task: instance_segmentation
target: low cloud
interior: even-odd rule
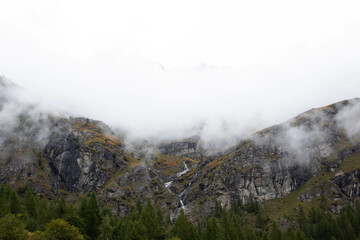
[[[266,127],[283,122],[304,111],[342,100],[358,97],[360,71],[359,24],[359,1],[331,2],[323,0],[295,2],[279,1],[275,4],[267,1],[183,1],[176,3],[165,1],[110,1],[105,4],[89,1],[63,1],[57,4],[42,0],[32,2],[21,0],[2,3],[0,50],[0,72],[38,97],[39,108],[54,112],[66,112],[72,115],[101,120],[110,125],[126,131],[131,138],[160,139],[181,138],[199,134],[205,145],[217,145],[215,141],[232,142]],[[27,94],[17,94],[17,98],[26,98]]]
[[[339,127],[344,129],[346,135],[351,141],[358,142],[360,141],[360,99],[355,99],[350,101],[349,101],[348,105],[339,111],[336,117],[336,120]]]
[[[17,144],[29,144],[24,142],[31,138],[40,148],[44,147],[51,132],[51,125],[48,118],[49,111],[42,107],[40,103],[36,99],[36,98],[20,87],[3,77],[0,77],[0,92],[1,96],[0,103],[0,144],[4,144],[4,142],[14,137]]]

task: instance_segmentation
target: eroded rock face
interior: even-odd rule
[[[199,200],[205,202],[210,201],[214,201],[214,196],[224,207],[230,207],[232,202],[237,199],[247,200],[250,195],[261,201],[285,196],[300,186],[306,181],[316,174],[317,168],[311,168],[308,164],[294,163],[289,161],[289,154],[280,148],[257,146],[252,143],[242,149],[234,152],[220,160],[218,159],[213,160],[214,167],[210,168],[211,162],[206,165],[200,170],[201,174],[193,182],[193,186],[188,189],[184,196],[184,204],[197,205]],[[205,209],[213,204],[207,203]]]
[[[95,134],[88,131],[81,132],[78,128],[69,127],[64,131],[54,132],[50,138],[49,141],[44,150],[44,157],[48,159],[52,172],[54,184],[56,188],[61,188],[67,191],[72,192],[82,193],[91,191],[95,191],[109,180],[111,174],[118,169],[126,168],[126,164],[120,160],[122,152],[119,146],[112,147],[111,150],[100,142],[91,142],[92,140],[96,138]],[[90,143],[85,142],[90,141]]]
[[[341,190],[340,191],[349,198],[351,199],[356,197],[360,197],[360,169],[358,169],[346,174],[342,174],[335,177],[334,182],[338,185]]]
[[[188,157],[197,160],[201,160],[205,157],[204,150],[201,148],[200,143],[200,138],[198,137],[191,137],[193,138],[185,139],[186,140],[173,141],[168,143],[164,143],[159,146],[159,149],[163,155],[170,155]]]
[[[78,196],[92,191],[96,192],[102,204],[109,204],[113,212],[122,215],[126,214],[131,206],[138,200],[145,201],[149,198],[165,209],[177,209],[179,202],[178,198],[164,187],[162,178],[163,174],[159,174],[159,169],[153,168],[150,158],[145,154],[140,155],[136,159],[135,154],[126,152],[121,138],[115,136],[111,129],[102,122],[83,118],[64,118],[36,113],[31,115],[27,113],[30,107],[18,112],[19,116],[14,116],[15,122],[11,124],[11,129],[0,128],[0,184],[8,183],[14,186],[30,185],[37,194],[41,194],[51,199],[61,196],[73,200]]]
[[[244,201],[250,196],[262,201],[285,196],[304,184],[308,180],[320,174],[324,171],[335,171],[345,157],[360,151],[357,146],[347,140],[343,130],[336,122],[336,113],[349,103],[343,102],[323,108],[311,110],[286,123],[266,129],[256,134],[237,146],[200,163],[196,171],[189,175],[188,179],[194,178],[192,184],[184,193],[183,201],[190,211],[201,212],[207,212],[213,207],[215,198],[225,207],[230,207],[233,200],[240,199]],[[337,184],[350,196],[358,196],[359,192],[358,183],[359,175],[354,173]],[[174,187],[174,191],[183,191],[184,189]],[[202,211],[197,210],[199,205],[202,206]],[[187,182],[188,180],[180,179],[179,181]],[[313,196],[303,196],[307,199]],[[339,151],[339,147],[345,149]]]
[[[170,209],[174,211],[178,208],[179,200],[175,195],[167,190],[164,186],[162,178],[163,174],[151,164],[153,153],[137,151],[138,154],[125,152],[121,139],[114,137],[108,129],[104,128],[99,124],[90,120],[85,121],[82,119],[74,119],[73,123],[61,120],[57,125],[48,142],[44,150],[44,156],[49,162],[54,189],[78,194],[87,193],[91,191],[97,192],[100,202],[107,205],[115,214],[124,215],[128,213],[130,206],[134,205],[137,200],[144,202],[149,198],[165,209]]]
[[[108,206],[112,207],[113,212],[120,215],[126,215],[129,210],[129,206],[133,205],[135,200],[139,200],[144,203],[148,198],[151,199],[159,205],[164,210],[171,210],[175,211],[179,205],[179,200],[172,193],[167,190],[158,176],[157,173],[147,166],[142,164],[141,165],[136,166],[120,175],[116,178],[114,178],[112,182],[107,184],[105,188],[99,192],[100,197],[107,201]]]

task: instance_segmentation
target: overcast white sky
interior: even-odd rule
[[[140,134],[151,135],[163,130],[175,132],[196,123],[206,120],[205,128],[210,135],[218,136],[219,132],[242,134],[284,121],[308,109],[359,96],[360,84],[360,1],[303,0],[297,1],[247,0],[243,1],[227,0],[197,0],[91,1],[87,0],[57,1],[50,0],[36,1],[1,0],[0,5],[0,73],[40,97],[43,102],[58,109],[102,120],[112,125],[121,126]]]

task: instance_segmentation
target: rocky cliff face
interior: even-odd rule
[[[153,144],[138,144],[136,151],[129,151],[121,136],[117,135],[106,125],[102,122],[84,118],[61,117],[43,113],[34,105],[23,102],[18,102],[8,90],[16,87],[0,81],[2,93],[0,115],[7,117],[6,121],[0,121],[0,183],[13,185],[18,187],[31,186],[36,193],[52,199],[61,196],[71,201],[76,201],[80,195],[95,191],[103,204],[109,206],[112,210],[120,215],[127,214],[129,207],[138,200],[145,201],[150,198],[164,209],[169,209],[176,213],[180,205],[178,197],[164,186],[165,181],[170,181],[176,178],[176,174],[184,170],[184,161],[192,168],[198,161],[180,156],[171,156],[163,155]],[[150,151],[150,146],[154,151]]]
[[[200,143],[200,137],[192,137],[187,139],[174,141],[160,144],[159,147],[158,147],[162,154],[166,155],[181,156],[186,157],[197,160],[203,160],[205,156],[205,152]]]
[[[51,169],[54,184],[55,188],[60,188],[70,192],[75,192],[82,193],[92,191],[96,191],[110,179],[111,174],[117,171],[126,168],[126,162],[121,140],[110,136],[111,132],[106,133],[106,128],[102,127],[100,122],[92,121],[81,118],[76,118],[69,121],[62,119],[55,123],[53,127],[53,132],[49,138],[49,140],[44,149],[44,156],[49,162]]]
[[[356,142],[349,139],[344,128],[338,122],[338,113],[348,106],[359,104],[359,100],[355,100],[342,102],[318,109],[313,109],[283,124],[266,129],[255,134],[251,137],[223,153],[219,153],[200,163],[196,169],[187,175],[185,179],[179,179],[173,190],[178,193],[186,189],[182,199],[189,212],[197,212],[198,214],[209,213],[213,207],[216,198],[222,206],[230,207],[233,201],[239,199],[246,201],[250,195],[260,201],[264,201],[285,196],[301,186],[309,180],[326,172],[337,172],[346,157],[353,156],[360,151]],[[339,186],[337,192],[341,192],[350,197],[358,194],[358,179],[357,170],[352,173],[330,180]],[[355,163],[354,168],[359,167]],[[191,186],[187,183],[191,181]]]
[[[95,191],[100,199],[101,204],[109,206],[112,211],[120,215],[127,214],[129,207],[139,200],[144,201],[149,198],[174,215],[182,208],[195,218],[213,212],[214,200],[219,201],[222,206],[230,207],[235,199],[245,201],[251,196],[265,203],[274,199],[283,198],[296,192],[296,200],[303,202],[310,202],[322,193],[328,194],[331,201],[347,201],[360,196],[360,133],[358,124],[360,113],[360,100],[356,99],[338,103],[306,112],[282,124],[261,131],[223,151],[207,156],[201,146],[199,138],[192,138],[167,142],[158,146],[145,141],[133,144],[131,149],[125,144],[121,136],[117,135],[105,123],[84,118],[58,117],[39,112],[35,106],[14,101],[5,94],[1,99],[0,116],[12,116],[5,121],[0,120],[0,183],[7,183],[20,187],[26,185],[32,186],[36,193],[52,198],[62,196],[71,201],[75,201],[80,195]],[[1,82],[1,92],[5,93],[6,84]]]
[[[3,141],[0,163],[0,180],[2,184],[8,183],[18,186],[31,185],[36,193],[44,195],[49,198],[54,198],[58,196],[62,196],[70,200],[76,200],[77,196],[95,191],[101,200],[102,204],[106,204],[120,215],[125,214],[129,211],[129,207],[138,200],[145,201],[148,197],[164,208],[178,210],[179,200],[164,187],[163,176],[167,170],[168,177],[175,177],[177,171],[181,171],[184,159],[180,157],[172,160],[181,167],[171,170],[170,166],[165,165],[165,168],[159,168],[146,160],[142,154],[139,158],[135,158],[133,153],[126,153],[122,139],[115,136],[111,129],[101,122],[82,118],[63,118],[49,117],[47,126],[50,131],[43,146],[36,145],[35,135],[18,137],[15,132],[9,135],[7,140]],[[157,158],[166,160],[166,156],[156,154]]]

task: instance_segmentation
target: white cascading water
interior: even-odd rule
[[[182,176],[183,175],[189,171],[190,170],[185,162],[185,161],[183,162],[184,166],[184,170],[178,173],[177,176],[178,177]],[[180,203],[182,209],[185,209],[185,206],[182,200],[182,197],[185,192],[187,188],[177,197],[179,197]],[[164,183],[164,185],[169,191],[170,192],[171,192],[170,188],[170,184],[171,185],[173,181],[168,182]],[[191,182],[193,180],[192,178]],[[189,184],[188,187],[190,186]]]

